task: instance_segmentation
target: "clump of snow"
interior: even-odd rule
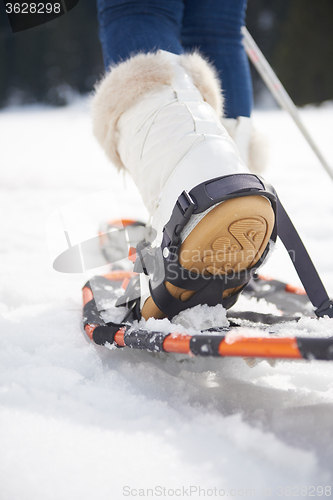
[[[173,318],[173,323],[178,324],[186,328],[194,329],[197,331],[213,328],[222,327],[228,327],[229,322],[226,316],[226,311],[221,304],[211,307],[205,304],[203,305],[198,305],[180,312],[178,315]]]
[[[203,330],[211,328],[226,327],[229,325],[226,315],[226,311],[220,304],[210,308],[208,305],[198,305],[183,311],[170,320],[166,318],[162,319],[149,318],[148,320],[142,319],[133,323],[131,330],[140,328],[146,330],[159,332],[167,334],[171,333],[190,334],[199,334]]]
[[[104,311],[100,311],[101,316],[105,322],[121,323],[123,320],[126,314],[127,310],[125,307],[116,307],[113,305],[106,304],[106,306],[110,306]]]
[[[242,327],[240,328],[236,328],[226,333],[225,340],[226,344],[232,344],[238,341],[243,338],[257,338],[255,337],[268,338],[272,336],[269,331],[264,331],[266,330],[254,327],[252,328]]]
[[[333,337],[333,325],[332,319],[327,317],[322,318],[318,318],[302,317],[299,321],[288,324],[288,332],[289,336],[309,337],[320,338],[326,338]],[[277,325],[276,332],[282,335],[286,329],[286,325]]]
[[[145,330],[151,332],[160,332],[165,334],[176,333],[181,333],[186,334],[187,332],[185,328],[172,322],[167,318],[160,319],[150,318],[147,320],[141,317],[140,321],[134,321],[129,331],[130,332],[133,330],[140,329]]]
[[[143,320],[139,321],[139,325],[144,325],[144,328],[148,330],[149,331],[158,331],[167,334],[172,332],[185,333],[187,333],[186,332],[185,328],[178,328],[179,325],[173,322],[166,318],[160,319],[150,318],[147,321]]]
[[[264,314],[272,314],[278,316],[282,314],[280,310],[273,304],[270,304],[263,299],[257,299],[253,297],[248,297],[241,294],[238,299],[236,304],[234,305],[233,309],[239,311],[251,311]]]

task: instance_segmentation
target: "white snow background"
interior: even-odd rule
[[[59,274],[52,269],[52,259],[65,248],[64,227],[68,231],[72,244],[95,235],[102,220],[115,216],[147,217],[138,194],[130,179],[124,180],[109,164],[93,138],[86,100],[61,109],[39,107],[9,108],[0,112],[0,211],[1,229],[0,252],[1,282],[0,288],[1,338],[0,367],[0,500],[116,500],[128,497],[164,498],[177,497],[198,499],[206,497],[265,498],[328,496],[333,482],[333,363],[278,361],[274,368],[264,361],[250,369],[242,359],[200,359],[122,349],[109,350],[89,343],[81,329],[81,289],[88,276]],[[333,296],[333,184],[287,114],[278,110],[254,112],[255,122],[270,140],[271,158],[265,176],[275,187],[308,248],[329,292]],[[333,104],[327,103],[318,108],[309,107],[301,111],[301,117],[329,161],[333,166]],[[300,283],[284,251],[280,244],[262,272],[295,284]],[[330,336],[333,332],[330,320],[304,320],[291,331],[301,335],[307,327],[316,335]],[[268,306],[242,298],[239,307],[265,310]],[[285,325],[280,332],[291,334]]]

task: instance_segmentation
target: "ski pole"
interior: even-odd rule
[[[289,95],[276,75],[251,35],[245,26],[242,28],[243,38],[243,43],[248,56],[279,105],[289,113],[312,149],[330,177],[333,181],[333,171],[329,165],[301,120],[297,109]]]

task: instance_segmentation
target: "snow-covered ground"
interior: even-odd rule
[[[88,343],[81,329],[81,288],[87,276],[55,273],[51,260],[67,246],[64,231],[68,232],[72,244],[95,235],[101,219],[115,216],[147,217],[134,186],[111,168],[92,136],[86,102],[79,102],[62,110],[33,107],[10,109],[0,112],[0,197],[1,229],[0,252],[1,282],[0,288],[1,374],[0,405],[0,500],[119,500],[127,497],[160,498],[178,497],[199,499],[204,497],[265,498],[330,496],[333,479],[333,364],[321,362],[279,362],[272,368],[265,360],[251,369],[240,359],[177,359],[173,356],[121,349],[110,350]],[[271,144],[271,160],[265,176],[276,188],[315,261],[329,292],[333,296],[333,185],[287,114],[277,110],[255,112],[256,125],[267,134]],[[302,117],[325,155],[333,166],[333,104],[302,110]],[[298,284],[298,279],[282,248],[278,247],[265,268],[265,273]],[[330,322],[310,323],[316,331],[329,335]]]

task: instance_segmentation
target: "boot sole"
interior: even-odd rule
[[[226,201],[212,209],[194,228],[181,245],[179,261],[184,268],[200,274],[212,275],[236,273],[253,267],[262,255],[269,241],[275,222],[274,212],[268,199],[261,196],[248,196],[250,197],[237,198]],[[151,317],[160,319],[166,316],[156,305],[150,296],[146,301],[141,312],[143,318],[147,319]],[[196,292],[177,287],[166,281],[165,286],[172,296],[182,301],[188,301]],[[233,295],[238,292],[241,287],[225,290],[223,298]]]

